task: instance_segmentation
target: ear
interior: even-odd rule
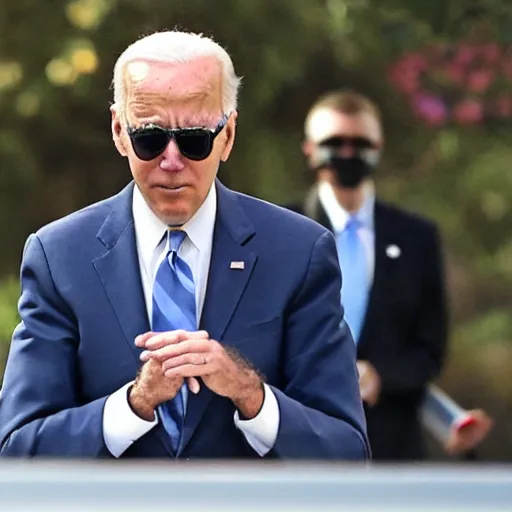
[[[308,158],[313,154],[314,146],[313,142],[309,140],[305,139],[307,140],[304,140],[301,147],[302,149],[303,154]]]
[[[222,162],[226,162],[228,159],[232,150],[234,144],[236,131],[236,121],[238,113],[235,111],[231,113],[225,128],[226,139],[225,140],[225,144],[220,158]]]
[[[305,139],[302,144],[302,151],[306,159],[308,166],[311,168],[315,167],[315,162],[318,157],[317,150],[318,149],[315,143],[309,139]]]
[[[114,144],[121,156],[125,157],[127,156],[126,139],[123,135],[124,134],[121,122],[118,113],[116,105],[115,104],[110,107],[111,115],[111,127]]]

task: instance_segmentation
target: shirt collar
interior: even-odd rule
[[[318,195],[320,202],[324,209],[333,227],[335,233],[339,233],[344,230],[349,219],[352,215],[339,204],[331,184],[326,181],[321,181],[318,186]],[[375,194],[373,182],[368,182],[364,187],[364,200],[362,206],[355,214],[357,218],[365,228],[373,231],[374,227],[374,212]]]
[[[135,185],[133,194],[132,209],[133,214],[135,231],[137,242],[142,259],[145,264],[151,261],[155,251],[160,244],[169,227],[160,219],[156,215],[147,204],[138,187]],[[201,206],[191,219],[180,228],[187,233],[188,238],[200,253],[207,250],[209,242],[213,236],[217,208],[216,191],[215,185],[213,183],[205,200]]]
[[[205,200],[201,206],[191,219],[180,228],[186,232],[193,245],[198,249],[200,253],[204,253],[211,245],[211,241],[213,237],[217,208],[217,197],[215,183],[213,183]]]

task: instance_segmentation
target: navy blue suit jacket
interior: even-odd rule
[[[0,402],[0,445],[2,455],[29,456],[110,457],[102,432],[103,409],[107,396],[134,378],[141,364],[133,338],[149,329],[140,275],[132,213],[132,183],[119,194],[48,225],[29,237],[23,253],[19,310],[22,320],[13,335]],[[234,347],[263,374],[277,397],[281,421],[275,446],[268,456],[281,458],[364,459],[369,457],[364,415],[358,389],[354,344],[347,328],[338,329],[342,316],[340,301],[341,278],[333,236],[319,224],[281,208],[229,190],[217,181],[218,205],[208,285],[201,322],[212,338]],[[181,444],[176,455],[172,454],[164,428],[159,424],[130,447],[122,457],[231,458],[258,457],[234,424],[232,402],[211,392],[203,385],[198,395],[190,395]],[[244,270],[230,270],[230,261],[245,261]]]

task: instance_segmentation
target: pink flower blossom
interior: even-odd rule
[[[486,116],[497,118],[512,118],[512,93],[500,93],[500,90],[512,92],[512,45],[501,45],[492,41],[476,44],[470,41],[443,45],[428,44],[418,51],[407,53],[389,68],[389,79],[396,89],[408,97],[412,110],[416,116],[429,126],[436,127],[444,124],[450,119],[461,125],[470,125],[483,122]]]
[[[474,99],[467,99],[461,101],[454,106],[453,111],[453,116],[454,120],[460,124],[466,125],[471,124],[475,124],[483,120],[483,109],[482,104],[478,101]]]
[[[479,69],[481,70],[476,70],[470,73],[468,77],[467,83],[469,90],[479,93],[485,92],[489,87],[493,81],[495,76],[493,72],[489,70],[485,69]]]
[[[408,94],[414,93],[418,89],[419,83],[419,76],[416,70],[407,69],[396,67],[390,71],[389,76],[390,80],[398,90]]]
[[[440,98],[424,93],[420,93],[413,96],[412,101],[412,107],[417,116],[424,120],[429,126],[440,126],[446,121],[447,113],[446,106]]]
[[[400,66],[404,68],[414,70],[418,72],[423,71],[428,68],[428,63],[426,57],[420,53],[406,53],[399,62]]]
[[[477,55],[476,49],[472,45],[465,43],[460,43],[458,46],[457,51],[455,55],[454,61],[459,65],[464,67],[469,65],[473,61]]]
[[[451,62],[444,68],[444,73],[450,80],[452,82],[459,85],[464,82],[465,74],[464,69],[455,63]]]

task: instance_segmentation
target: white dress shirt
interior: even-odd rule
[[[375,244],[374,221],[374,212],[375,196],[373,184],[370,181],[364,189],[364,200],[362,205],[356,215],[361,224],[358,226],[358,234],[363,244],[367,260],[368,278],[369,289],[373,281],[375,262]],[[349,219],[352,214],[347,211],[339,204],[332,187],[327,181],[322,181],[318,186],[318,197],[334,230],[334,233],[337,240],[340,235],[344,230]]]
[[[217,205],[216,188],[212,185],[209,194],[197,212],[182,228],[187,234],[179,249],[179,255],[190,266],[196,285],[196,310],[198,322],[201,317],[206,291],[212,248]],[[157,270],[168,249],[167,232],[167,227],[150,209],[137,186],[134,186],[133,201],[133,217],[142,282],[148,318],[152,318],[152,289]],[[104,439],[108,449],[115,457],[119,457],[131,444],[151,430],[159,421],[156,413],[153,421],[146,421],[134,414],[128,403],[127,390],[133,382],[129,382],[110,396],[106,401],[103,418],[103,429]],[[270,387],[265,384],[265,399],[261,410],[255,418],[248,420],[241,420],[237,410],[234,415],[234,423],[241,431],[250,445],[260,456],[264,456],[275,444],[280,420],[278,402]]]

